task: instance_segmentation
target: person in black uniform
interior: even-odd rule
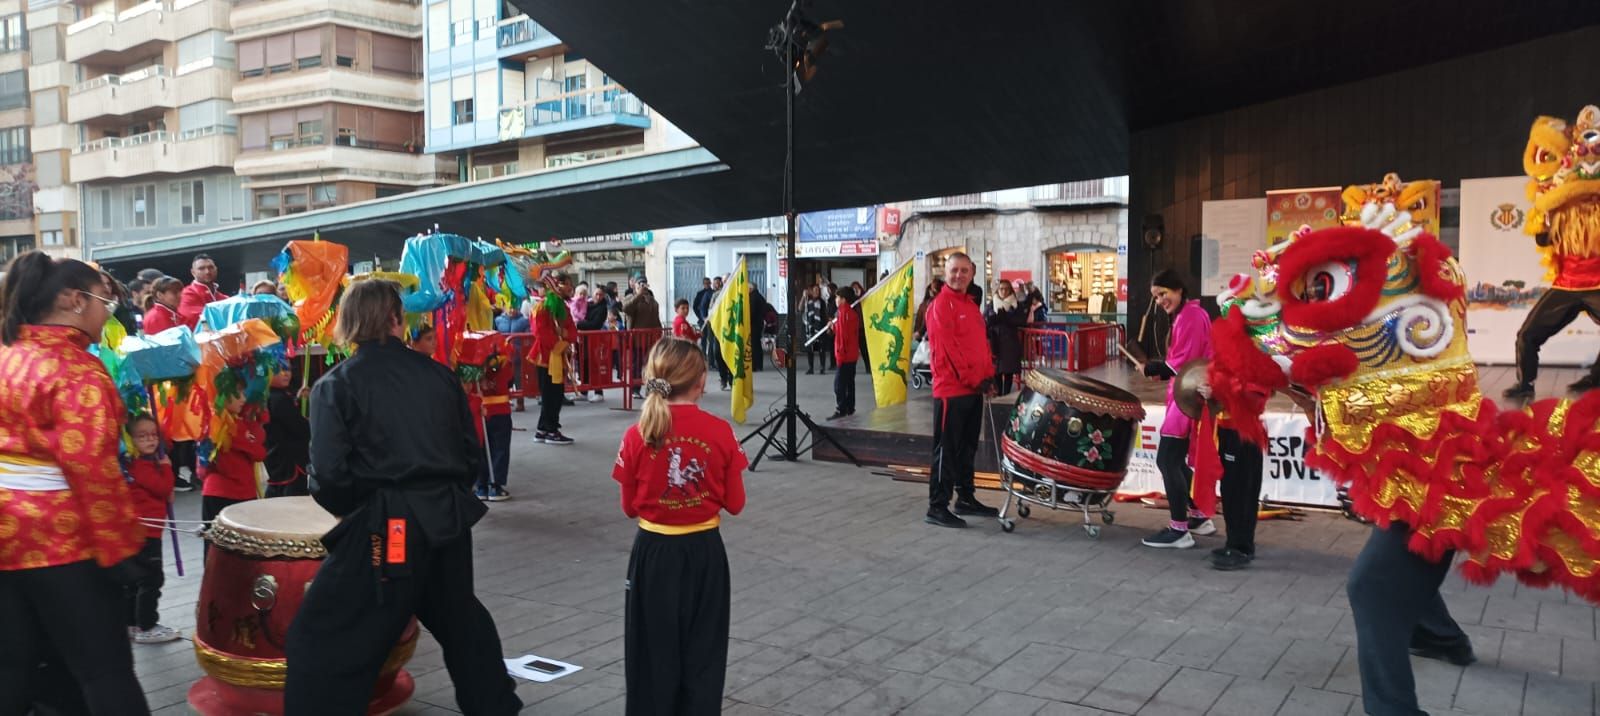
[[[483,455],[461,383],[449,368],[407,348],[399,287],[387,281],[371,280],[353,283],[340,303],[337,331],[340,340],[357,348],[352,356],[320,378],[311,393],[311,481],[314,500],[341,521],[322,540],[328,552],[287,634],[285,714],[343,716],[363,713],[382,664],[411,618],[415,615],[440,644],[460,709],[466,714],[516,714],[522,705],[503,663],[494,620],[473,593],[471,528],[488,510],[471,492]]]

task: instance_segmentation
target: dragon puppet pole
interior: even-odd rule
[[[301,389],[303,391],[309,388],[310,380],[310,372],[311,344],[307,343],[303,348],[302,384]],[[305,400],[300,400],[300,409],[302,413],[302,417],[309,417],[309,402]]]
[[[175,514],[172,501],[169,499],[166,504],[167,529],[172,539],[176,570],[179,577],[184,576],[184,570],[179,537],[177,531],[171,528],[175,521]],[[157,403],[157,394],[154,386],[146,384],[146,389],[150,404],[151,415],[154,417]],[[157,420],[157,428],[158,442],[160,439],[160,422]]]
[[[860,296],[851,304],[853,309],[859,307],[866,297],[870,296],[884,286],[885,282],[879,282]],[[828,324],[820,331],[806,340],[804,345],[809,347],[819,338],[830,330],[835,325],[837,318],[830,320]],[[903,262],[885,275],[893,276],[915,260],[914,257]]]

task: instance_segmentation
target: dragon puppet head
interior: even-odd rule
[[[1291,383],[1315,393],[1330,426],[1347,423],[1369,436],[1373,422],[1426,423],[1428,414],[1453,409],[1475,412],[1479,399],[1476,374],[1466,349],[1464,277],[1447,247],[1413,223],[1411,215],[1391,202],[1369,199],[1348,219],[1348,225],[1313,231],[1306,227],[1253,258],[1253,274],[1237,275],[1219,298],[1224,315],[1213,332],[1218,353],[1212,367],[1213,383],[1241,381],[1273,389]],[[1236,415],[1258,417],[1263,406],[1259,401],[1250,406],[1226,405]]]
[[[1569,286],[1574,281],[1586,287],[1594,282],[1594,259],[1600,258],[1600,107],[1590,105],[1583,108],[1571,125],[1559,118],[1541,116],[1533,123],[1523,158],[1524,168],[1528,176],[1527,194],[1532,206],[1523,230],[1530,235],[1548,234],[1549,241],[1540,243],[1541,260],[1547,270],[1546,278],[1559,286]],[[1574,260],[1591,267],[1581,270],[1573,265]],[[1580,273],[1569,280],[1563,274]]]

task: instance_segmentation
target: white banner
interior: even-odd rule
[[[1522,232],[1530,204],[1526,196],[1526,176],[1462,180],[1460,194],[1460,263],[1467,280],[1468,309],[1467,316],[1469,350],[1477,363],[1514,364],[1516,335],[1532,305],[1549,286],[1533,237]],[[1583,365],[1594,358],[1594,347],[1600,340],[1600,328],[1582,316],[1544,344],[1540,354],[1541,365]]]
[[[1202,203],[1201,232],[1202,275],[1200,279],[1201,295],[1214,296],[1224,290],[1233,275],[1250,271],[1253,253],[1267,248],[1266,227],[1262,217],[1267,214],[1267,198],[1208,201]]]
[[[1338,508],[1338,503],[1335,485],[1332,480],[1310,468],[1303,462],[1308,448],[1305,437],[1309,423],[1304,413],[1268,413],[1262,417],[1269,439],[1263,455],[1263,500]],[[1160,438],[1159,429],[1165,413],[1164,406],[1145,404],[1147,415],[1142,424],[1125,479],[1119,491],[1127,494],[1163,493],[1164,487],[1156,461],[1156,453]]]

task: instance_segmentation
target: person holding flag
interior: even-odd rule
[[[730,277],[720,299],[712,309],[710,325],[722,358],[728,367],[730,375],[732,416],[736,422],[744,424],[748,409],[754,402],[753,391],[750,300],[751,296],[746,261],[741,259],[738,268]]]
[[[836,412],[827,419],[832,420],[855,414],[855,370],[860,350],[857,338],[860,328],[860,318],[852,304],[855,298],[851,289],[845,288],[836,296],[837,312],[834,322],[834,354],[836,365],[834,388],[836,399]]]

